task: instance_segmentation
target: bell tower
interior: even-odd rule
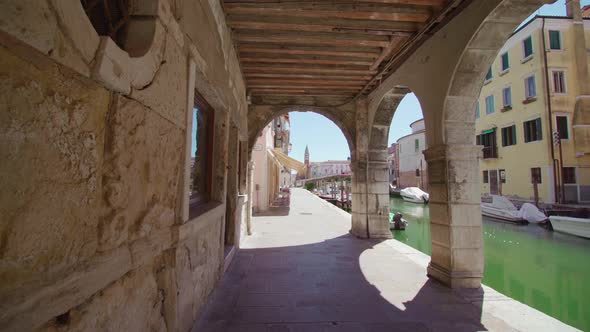
[[[310,178],[310,172],[309,155],[309,150],[307,144],[306,146],[304,156],[304,162],[306,169],[306,174],[305,178]]]

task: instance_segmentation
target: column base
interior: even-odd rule
[[[472,272],[464,271],[458,272],[450,271],[447,269],[430,262],[427,268],[427,276],[438,281],[452,289],[469,288],[467,289],[481,288],[481,280],[483,276],[481,272]]]
[[[349,232],[349,233],[358,238],[365,239],[393,239],[393,236],[391,232],[381,232],[369,233],[368,235],[365,229],[359,230],[352,228]]]

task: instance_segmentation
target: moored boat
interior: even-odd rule
[[[563,216],[550,216],[549,218],[554,231],[556,231],[572,235],[586,238],[590,238],[590,219],[586,218],[579,218]]]
[[[534,223],[539,223],[548,220],[546,216],[532,204],[528,203],[523,204],[520,210],[516,208],[512,202],[503,196],[492,195],[492,203],[481,203],[481,207],[482,215],[498,220],[525,224],[529,222]]]
[[[403,200],[414,203],[424,204],[428,203],[429,199],[429,194],[416,187],[408,187],[408,188],[401,189],[400,194]]]

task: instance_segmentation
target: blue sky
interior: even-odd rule
[[[295,112],[290,114],[291,124],[291,142],[293,145],[290,155],[294,158],[303,161],[305,148],[308,144],[310,151],[310,157],[311,161],[335,160],[344,160],[350,155],[347,143],[343,135],[336,125],[326,118],[321,115],[310,112]],[[405,97],[400,104],[390,127],[389,144],[396,141],[399,138],[410,133],[409,124],[423,117],[420,106],[416,97],[412,94]],[[546,5],[538,10],[528,18],[523,23],[535,15],[565,16],[565,0],[560,0],[551,5]],[[590,4],[590,0],[581,0],[582,6]]]

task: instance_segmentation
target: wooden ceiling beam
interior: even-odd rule
[[[295,32],[284,32],[284,33],[252,31],[238,31],[235,36],[235,40],[239,42],[253,42],[276,43],[312,45],[354,46],[373,47],[379,47],[383,48],[389,46],[389,39],[385,36],[381,36],[354,34],[321,33]]]
[[[228,25],[234,29],[269,30],[282,30],[320,32],[340,32],[351,33],[355,32],[373,34],[383,34],[388,35],[397,32],[413,33],[420,29],[423,25],[422,23],[414,22],[384,21],[380,20],[355,20],[340,18],[334,18],[326,17],[319,19],[315,18],[301,17],[268,16],[258,15],[242,15],[230,14],[225,18]]]
[[[325,84],[333,86],[348,86],[355,87],[362,86],[366,80],[355,80],[357,81],[349,80],[333,80],[319,79],[315,80],[311,79],[272,79],[250,78],[246,78],[248,85],[253,84],[294,84],[292,85],[307,84],[314,85]]]
[[[259,72],[275,72],[298,73],[320,73],[343,74],[356,74],[365,76],[367,75],[376,74],[376,71],[373,71],[366,69],[351,68],[342,66],[342,68],[338,67],[318,66],[306,66],[285,64],[275,65],[247,63],[242,65],[242,69],[245,71],[253,70]]]
[[[314,74],[304,74],[282,73],[273,73],[245,72],[244,77],[249,80],[254,79],[273,79],[288,80],[292,79],[298,81],[306,79],[312,80],[320,80],[325,81],[327,80],[341,82],[345,82],[354,80],[359,81],[366,81],[370,80],[373,76],[366,76],[338,75],[330,74],[326,75]]]
[[[373,61],[349,60],[325,59],[314,59],[312,58],[308,59],[286,58],[273,58],[253,56],[240,56],[240,61],[243,63],[253,62],[264,63],[291,63],[314,64],[332,64],[353,65],[370,66],[374,63]]]
[[[392,36],[391,39],[390,43],[387,47],[383,48],[383,49],[380,55],[373,63],[370,67],[371,70],[375,70],[379,68],[379,66],[384,60],[388,58],[392,55],[394,51],[400,49],[403,44],[403,42],[407,40],[407,38],[399,36]]]
[[[320,85],[286,85],[284,86],[276,85],[248,84],[248,88],[253,90],[264,89],[273,89],[282,90],[280,89],[287,90],[293,89],[314,90],[314,89],[321,90],[347,91],[358,91],[363,87],[350,87],[342,86]]]
[[[433,6],[443,6],[447,0],[355,0],[355,2],[362,3],[378,3],[387,4],[410,5]],[[276,4],[283,3],[318,3],[318,0],[223,0],[222,2],[225,4],[232,4],[255,3],[263,3],[267,4],[272,3]],[[339,3],[335,1],[332,1],[332,3]]]
[[[407,22],[425,22],[431,17],[433,10],[429,7],[414,7],[367,4],[363,6],[363,4],[316,4],[306,5],[306,3],[284,3],[272,4],[260,3],[256,4],[248,3],[224,3],[224,9],[227,14],[251,15],[255,17],[261,15],[271,15],[288,17],[329,18],[338,18],[363,20],[377,20]]]
[[[240,44],[238,47],[238,51],[243,52],[250,52],[263,53],[278,54],[301,55],[313,55],[336,56],[348,56],[352,57],[376,59],[380,54],[380,48],[366,49],[366,51],[362,51],[358,48],[317,47],[303,46],[272,44],[262,44],[258,45],[254,44]]]

